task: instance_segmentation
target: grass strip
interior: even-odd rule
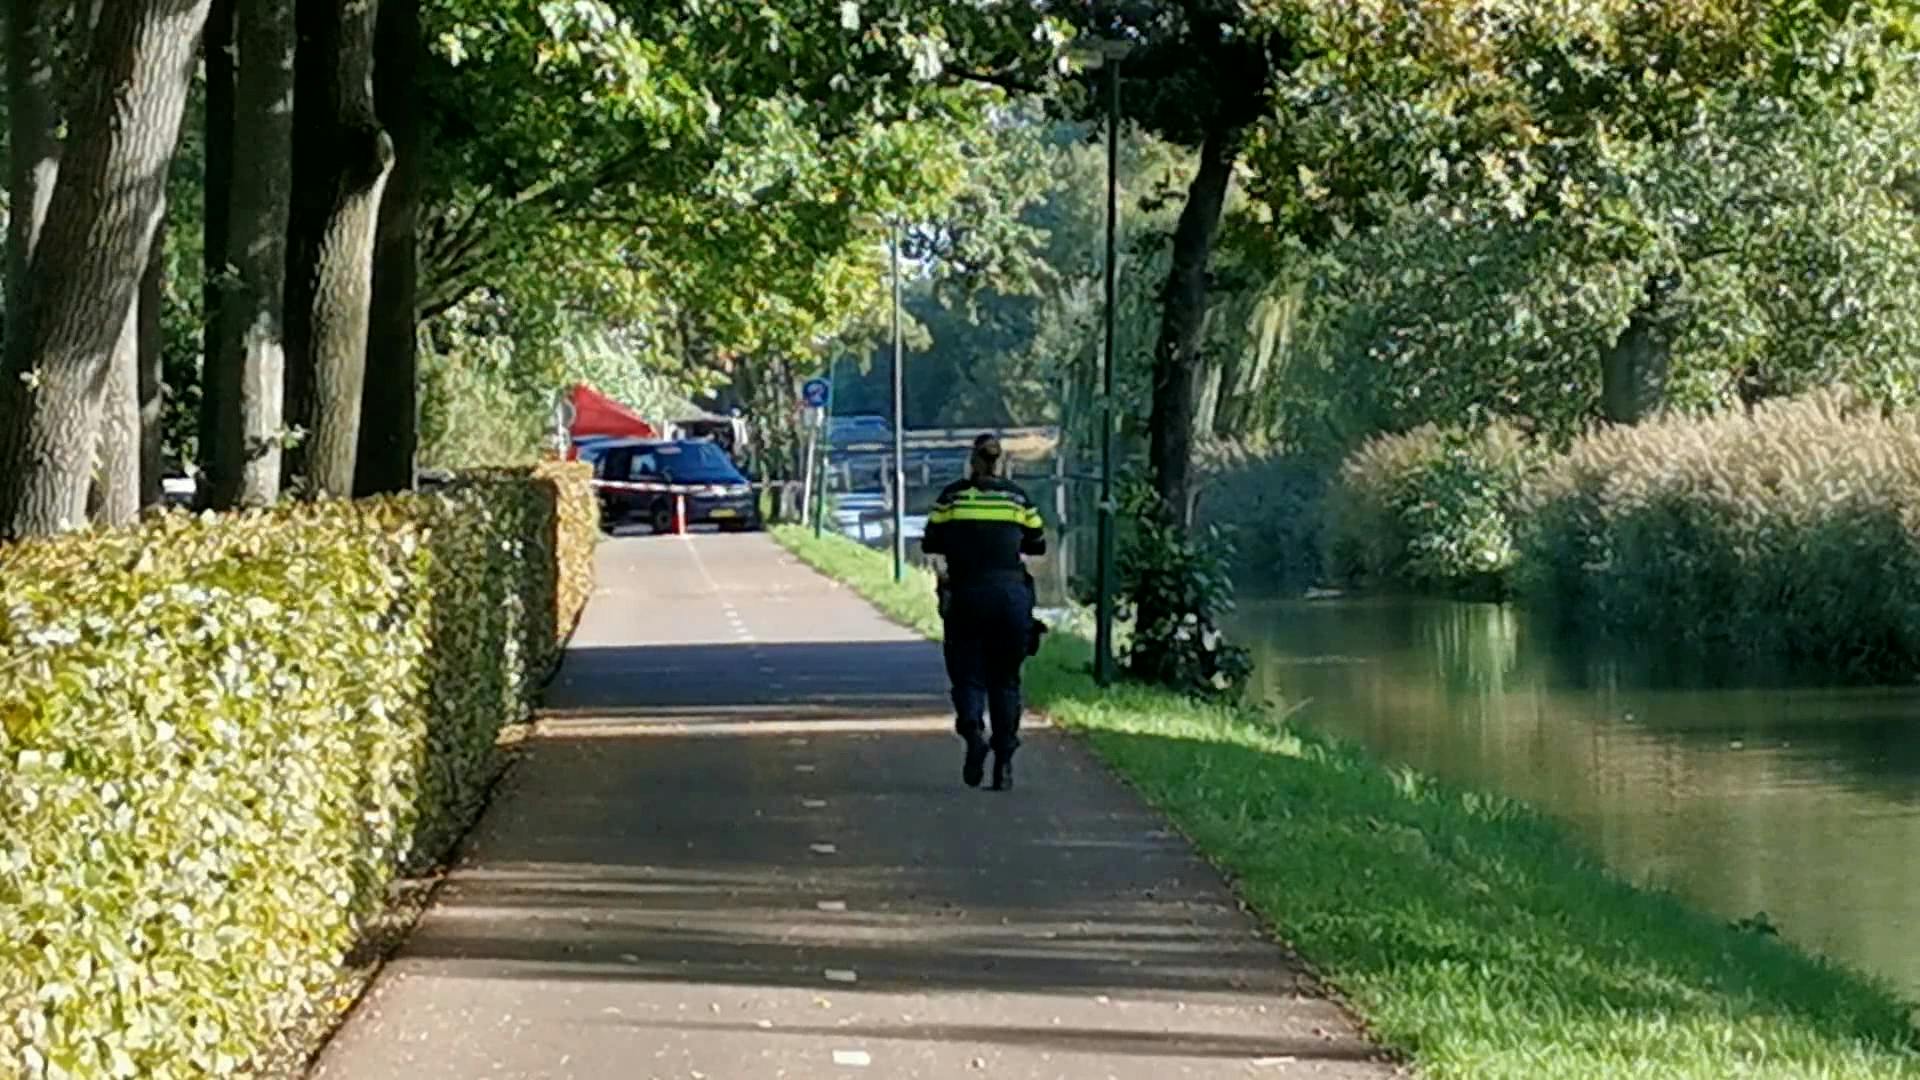
[[[1920,1078],[1920,1037],[1907,1004],[1887,984],[1763,934],[1736,929],[1666,894],[1625,883],[1536,811],[1506,798],[1449,786],[1247,707],[1214,706],[1143,686],[1100,690],[1088,675],[1090,647],[1082,636],[1056,633],[1026,670],[1029,701],[1084,740],[1235,880],[1242,895],[1362,1017],[1373,1036],[1434,1078],[1782,1078]],[[937,639],[940,629],[930,577],[920,570],[896,584],[888,557],[844,539],[787,526],[774,536],[803,561],[849,586],[900,623]]]

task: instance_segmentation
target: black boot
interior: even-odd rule
[[[968,739],[962,775],[963,781],[969,788],[978,788],[983,781],[986,761],[989,751],[988,743],[978,738]]]
[[[1014,780],[1012,762],[1014,755],[1010,752],[995,755],[993,771],[992,789],[996,791],[1011,791],[1014,786]]]

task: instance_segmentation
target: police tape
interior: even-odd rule
[[[612,481],[596,479],[591,482],[595,490],[691,495],[708,495],[723,496],[749,494],[752,485],[685,485],[660,482],[634,481]]]

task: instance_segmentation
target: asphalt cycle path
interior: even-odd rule
[[[1071,738],[1031,727],[1013,793],[963,788],[938,650],[757,535],[612,538],[598,551],[598,584],[532,737],[421,922],[323,1053],[312,1075],[335,1080],[882,1078],[1072,1080],[1395,1076],[1353,1024],[1239,908],[1217,873]]]

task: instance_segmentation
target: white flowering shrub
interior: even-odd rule
[[[1216,528],[1197,532],[1168,523],[1159,497],[1150,486],[1135,480],[1124,489],[1122,513],[1130,525],[1117,559],[1121,613],[1133,622],[1124,657],[1128,673],[1137,679],[1197,696],[1232,698],[1239,697],[1251,672],[1251,657],[1245,648],[1228,642],[1218,624],[1233,609],[1232,545]]]

